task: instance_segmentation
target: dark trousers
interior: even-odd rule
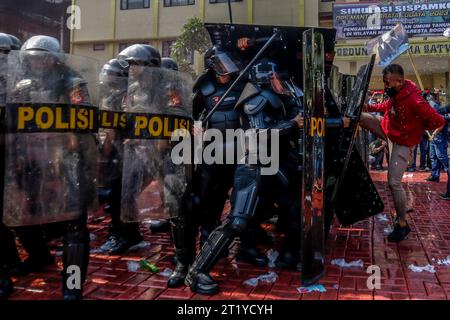
[[[441,167],[442,165],[443,170],[448,173],[449,169],[449,161],[447,151],[448,146],[448,142],[443,140],[435,140],[430,142],[430,157],[432,165],[432,170],[431,175],[435,178],[439,178],[440,174]]]
[[[424,168],[427,166],[428,146],[428,140],[425,138],[423,138],[420,144],[414,149],[413,160],[411,166],[411,168],[416,168],[416,161],[418,149],[420,149],[420,168]]]
[[[129,239],[136,239],[141,237],[139,226],[139,222],[125,223],[121,221],[121,208],[122,186],[122,177],[120,177],[111,183],[111,192],[110,196],[108,200],[109,206],[109,212],[111,215],[111,234]]]

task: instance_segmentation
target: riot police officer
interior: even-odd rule
[[[197,165],[194,173],[193,186],[194,197],[192,214],[195,215],[195,221],[191,221],[200,227],[200,245],[202,246],[208,238],[211,232],[219,225],[224,206],[233,183],[233,178],[236,167],[236,159],[230,165],[225,162],[228,153],[237,156],[237,146],[234,140],[225,142],[219,147],[223,149],[223,156],[222,163],[204,164]],[[194,119],[202,121],[206,115],[217,103],[228,89],[239,70],[227,53],[223,52],[217,47],[213,47],[205,53],[205,71],[197,80],[193,87],[194,95],[193,107]],[[212,129],[219,130],[226,138],[226,129],[235,130],[240,128],[239,114],[234,110],[242,90],[242,86],[236,86],[231,93],[202,130]],[[177,263],[176,269],[169,279],[168,287],[177,287],[183,284],[189,267],[195,254],[195,246],[178,245],[175,240],[175,245],[177,249],[177,256],[186,257]],[[256,248],[249,233],[241,236],[241,244],[238,249],[237,258],[261,266],[266,265],[266,259]],[[224,250],[222,254],[228,256],[228,251]],[[188,231],[192,226],[185,227]]]
[[[112,221],[112,233],[104,247],[109,249],[109,253],[113,255],[121,254],[125,252],[131,247],[141,242],[143,238],[140,232],[138,222],[129,222],[125,223],[121,221],[121,211],[122,201],[126,201],[130,200],[121,198],[122,186],[122,174],[120,173],[114,181],[111,181],[111,201],[108,209],[111,213]],[[134,65],[152,67],[161,67],[161,61],[160,53],[153,47],[149,45],[137,44],[129,47],[120,52],[117,58],[110,66],[116,65],[115,69],[120,70],[120,74],[127,77],[130,66]],[[117,101],[123,110],[126,101]],[[136,98],[132,89],[128,92],[131,93],[130,99]],[[136,91],[139,85],[136,82]],[[131,191],[130,195],[134,196]],[[104,152],[103,156],[107,156]]]
[[[1,209],[0,216],[0,297],[5,296],[12,291],[12,283],[9,274],[18,276],[37,271],[46,266],[53,263],[54,260],[47,247],[42,228],[38,226],[34,227],[24,227],[14,230],[20,238],[22,245],[28,254],[28,258],[22,263],[16,245],[14,231],[5,226],[2,221],[3,207],[3,179],[1,179],[0,186]],[[3,54],[0,58],[0,107],[5,109],[6,99],[6,84],[7,62],[7,56]],[[0,50],[7,54],[11,51],[20,49],[21,43],[19,39],[12,35],[2,33],[0,36]],[[3,133],[0,139],[0,176],[4,177],[4,169],[5,143]],[[3,119],[5,114],[3,109],[1,126],[4,127]]]
[[[162,232],[166,232],[170,230],[170,223],[168,220],[162,219],[151,219],[149,222],[149,227],[151,231],[155,233]],[[168,57],[163,57],[161,60],[161,67],[164,68],[175,71],[178,71],[178,66],[177,62],[173,59]]]
[[[114,129],[100,129],[100,136],[101,143],[100,152],[99,182],[101,187],[99,194],[105,201],[105,212],[111,215],[111,222],[110,235],[102,248],[109,251],[112,255],[128,248],[121,249],[117,245],[131,234],[139,234],[139,230],[135,231],[136,226],[128,227],[120,222],[120,216],[122,175],[123,143],[119,131]],[[104,65],[100,74],[101,97],[100,106],[100,110],[111,111],[121,111],[127,95],[128,85],[128,68],[117,59],[113,59]],[[139,242],[141,238],[138,235],[135,240]]]
[[[168,57],[163,57],[161,60],[161,67],[164,68],[175,71],[178,71],[179,69],[177,62],[173,59]]]
[[[234,184],[231,202],[231,211],[224,224],[213,231],[204,245],[191,268],[186,278],[186,284],[190,286],[193,291],[204,294],[215,294],[218,290],[217,284],[208,274],[219,258],[223,250],[228,247],[236,236],[244,233],[257,210],[260,203],[270,203],[275,200],[272,196],[273,190],[283,190],[274,196],[283,198],[278,203],[286,206],[285,210],[290,210],[298,215],[299,199],[296,187],[301,185],[297,165],[289,166],[289,157],[292,151],[291,143],[292,137],[303,124],[302,117],[298,115],[301,106],[296,99],[286,99],[274,91],[271,86],[272,79],[277,73],[277,66],[273,61],[262,60],[253,67],[251,79],[239,100],[236,107],[241,111],[242,119],[248,129],[269,130],[277,129],[280,136],[280,168],[274,176],[261,176],[262,164],[251,164],[238,165],[234,178]],[[256,151],[249,148],[246,155],[246,160]],[[289,190],[298,196],[289,197]],[[299,235],[292,234],[293,237],[299,238]],[[296,229],[299,230],[299,225],[295,225]],[[252,92],[251,96],[246,94]],[[279,186],[272,189],[274,185]],[[251,90],[246,89],[251,86]],[[296,242],[300,244],[300,239]]]
[[[6,168],[10,170],[5,181],[5,204],[4,221],[13,226],[47,224],[55,222],[63,229],[63,257],[62,286],[63,298],[69,300],[82,299],[83,282],[86,278],[89,258],[89,232],[87,226],[87,210],[94,193],[95,140],[93,135],[88,133],[44,133],[33,133],[8,134],[6,143],[7,149]],[[55,38],[44,36],[35,36],[26,41],[16,58],[19,69],[14,76],[10,101],[14,103],[56,103],[62,106],[73,105],[89,106],[91,102],[86,81],[77,73],[67,57],[61,54],[60,44]],[[26,231],[22,237],[34,240]],[[26,193],[25,200],[19,197]],[[75,274],[76,280],[70,277]]]
[[[15,36],[10,34],[7,35],[10,37],[12,43],[11,50],[20,50],[21,46],[22,46],[22,42]]]
[[[237,157],[237,145],[233,138],[231,141],[224,141],[223,147],[223,164],[202,164],[197,167],[194,188],[199,211],[198,216],[198,222],[200,226],[200,243],[204,243],[214,229],[219,225],[222,212],[230,190],[233,185],[233,179],[236,168],[237,158],[232,164],[228,164],[225,160],[230,153]],[[201,120],[216,104],[227,90],[239,72],[239,68],[228,53],[224,52],[216,45],[205,53],[205,62],[206,72],[199,78],[194,86],[194,118]],[[206,125],[205,130],[212,129],[219,130],[225,138],[226,131],[240,129],[241,125],[238,112],[234,109],[243,89],[242,83],[234,88]],[[259,252],[254,244],[253,232],[248,232],[240,235],[241,242],[237,252],[237,259],[251,263],[258,266],[266,265],[266,258]],[[257,223],[251,229],[256,231]],[[223,255],[227,255],[226,249]]]

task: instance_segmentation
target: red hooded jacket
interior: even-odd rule
[[[405,80],[405,84],[395,97],[388,100],[382,103],[373,105],[369,105],[369,112],[379,112],[384,114],[381,124],[382,129],[387,136],[392,142],[409,147],[413,147],[421,142],[424,130],[434,130],[441,127],[445,124],[444,118],[435,111],[427,101],[421,96],[421,92],[413,82],[409,80]]]

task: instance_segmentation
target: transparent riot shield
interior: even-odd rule
[[[114,184],[120,185],[122,176],[123,156],[123,143],[121,135],[126,126],[126,115],[123,109],[125,107],[128,88],[128,77],[120,77],[104,74],[100,74],[99,99],[99,132],[98,136],[100,145],[99,166],[98,171],[99,175],[97,184],[99,188],[110,192]]]
[[[171,141],[172,135],[178,133],[189,139],[189,135],[192,125],[192,104],[191,100],[192,82],[190,76],[174,71],[166,69],[132,66],[130,70],[126,109],[127,125],[124,136],[121,218],[124,222],[133,222],[154,219],[172,217],[178,214],[187,205],[185,201],[188,197],[190,186],[191,166],[187,163],[176,164],[172,156],[172,151],[177,143]],[[189,142],[185,151],[190,152]]]
[[[309,285],[315,283],[323,276],[324,270],[325,244],[324,217],[324,162],[325,128],[324,81],[325,77],[324,70],[324,42],[322,34],[312,29],[304,32],[303,38],[304,52],[304,68],[305,100],[304,115],[305,123],[303,133],[304,152],[303,161],[303,179],[302,224],[303,235],[302,248],[302,280],[305,285]]]
[[[82,57],[36,51],[11,52],[8,57],[8,74],[6,104],[5,164],[4,213],[3,219],[5,224],[13,227],[75,220],[86,214],[88,208],[96,198],[95,187],[97,149],[94,134],[98,129],[97,94],[99,65],[95,61]]]

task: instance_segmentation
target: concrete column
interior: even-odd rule
[[[254,10],[253,4],[253,0],[247,0],[247,23],[249,24],[253,24],[253,20],[254,14],[253,10]]]

